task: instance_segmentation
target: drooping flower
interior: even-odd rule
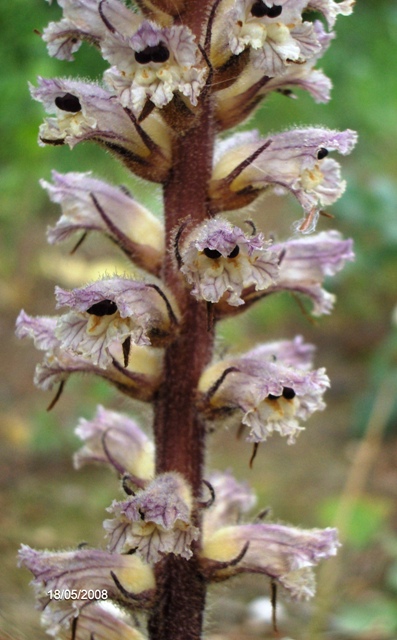
[[[74,455],[74,464],[77,469],[88,463],[100,463],[107,464],[113,467],[121,474],[128,474],[135,483],[143,484],[154,476],[154,447],[153,443],[140,428],[137,423],[126,415],[113,411],[107,410],[99,405],[95,416],[91,421],[81,418],[74,433],[86,444]]]
[[[339,546],[336,528],[306,530],[277,524],[258,523],[222,527],[205,539],[202,553],[204,559],[213,561],[214,580],[226,579],[241,573],[262,573],[275,580],[285,588],[293,599],[307,599],[313,597],[315,590],[315,581],[312,568],[321,561],[335,555]],[[239,555],[243,555],[238,562],[234,562]]]
[[[46,79],[38,77],[38,87],[31,86],[32,97],[36,100],[42,102],[47,112],[55,117],[46,118],[40,128],[39,137],[39,145],[51,144],[55,145],[68,144],[72,149],[78,143],[90,140],[98,143],[111,152],[138,175],[152,181],[161,182],[167,178],[171,164],[171,143],[169,130],[163,120],[156,114],[151,114],[144,123],[138,124],[132,115],[128,113],[112,94],[96,84],[64,79]]]
[[[200,399],[199,406],[208,420],[220,421],[231,414],[237,414],[242,423],[250,429],[247,440],[256,443],[264,441],[275,432],[287,438],[288,445],[294,443],[297,436],[303,428],[299,423],[308,419],[314,412],[325,408],[322,397],[330,382],[323,369],[308,370],[308,365],[293,367],[274,356],[269,350],[259,347],[242,356],[220,361],[205,370],[199,382]]]
[[[203,299],[216,304],[224,295],[228,305],[237,306],[245,303],[240,295],[245,287],[254,286],[256,290],[264,290],[276,281],[278,274],[278,257],[269,247],[262,234],[251,236],[247,235],[238,227],[221,218],[217,218],[208,221],[195,228],[184,241],[180,251],[182,265],[181,270],[189,284],[193,285],[192,294],[198,299]]]
[[[51,552],[35,550],[26,545],[22,545],[19,555],[19,564],[30,570],[34,576],[32,583],[35,589],[38,604],[42,610],[50,608],[52,625],[67,627],[71,622],[87,604],[88,592],[92,595],[91,601],[110,599],[118,602],[129,601],[125,594],[118,587],[111,574],[115,576],[126,592],[137,595],[153,590],[155,585],[153,571],[142,559],[135,555],[120,555],[97,549],[81,549],[74,551]],[[54,597],[54,591],[59,591],[59,598]]]
[[[175,25],[163,28],[150,21],[144,21],[132,37],[127,37],[116,31],[111,32],[101,46],[103,57],[113,65],[104,75],[105,81],[117,94],[122,105],[131,109],[134,114],[140,115],[148,99],[156,106],[160,108],[169,103],[176,92],[186,97],[192,106],[196,106],[198,97],[204,85],[208,70],[204,62],[198,62],[200,55],[192,33],[188,27]]]
[[[129,617],[122,612],[120,607],[107,600],[99,603],[95,602],[87,603],[80,611],[77,618],[70,620],[70,616],[65,619],[65,612],[59,609],[55,610],[48,605],[41,614],[41,621],[48,634],[60,640],[71,640],[72,636],[76,640],[85,640],[90,637],[96,640],[145,640],[145,636],[132,626]]]
[[[47,190],[52,201],[61,205],[62,215],[56,225],[48,229],[47,236],[51,244],[64,241],[77,232],[102,231],[119,245],[122,249],[135,263],[153,273],[158,273],[164,252],[164,228],[160,220],[122,188],[117,188],[92,177],[91,172],[87,173],[72,172],[64,174],[52,171],[53,184],[41,179],[41,186]]]
[[[57,307],[68,306],[73,310],[60,317],[57,324],[56,333],[62,348],[80,356],[97,366],[105,368],[112,362],[111,346],[115,343],[123,345],[133,343],[139,346],[151,344],[162,347],[176,329],[178,322],[174,309],[175,303],[171,306],[171,294],[166,295],[158,286],[128,279],[116,277],[99,281],[82,288],[69,291],[56,287]]]
[[[160,371],[161,361],[161,355],[158,349],[142,347],[131,344],[129,348],[129,361],[126,367],[122,365],[124,357],[122,345],[116,344],[111,346],[112,362],[105,369],[95,365],[83,358],[62,349],[60,340],[56,336],[58,317],[34,317],[27,314],[22,310],[18,317],[16,325],[16,335],[20,338],[33,338],[36,348],[47,352],[43,362],[37,366],[34,378],[35,385],[44,390],[49,390],[58,385],[63,385],[72,373],[91,373],[106,379],[129,396],[143,400],[148,401],[152,398],[160,383],[161,377]]]
[[[238,133],[220,143],[216,153],[212,179],[209,187],[211,212],[215,213],[222,209],[236,209],[253,200],[264,190],[270,188],[279,196],[289,191],[298,199],[308,217],[309,223],[300,226],[300,230],[308,232],[314,230],[320,208],[334,203],[344,192],[345,184],[340,175],[340,165],[334,160],[327,157],[330,151],[336,150],[344,155],[350,153],[357,141],[357,136],[355,132],[348,130],[341,132],[322,129],[311,128],[293,130],[278,134],[263,140],[256,131]]]
[[[188,559],[192,556],[191,543],[199,537],[199,530],[191,523],[192,501],[191,489],[181,475],[175,472],[168,472],[158,476],[142,491],[122,502],[114,502],[108,510],[116,516],[112,519],[105,521],[104,525],[109,539],[108,549],[112,552],[118,552],[122,553],[134,550],[148,562],[158,562],[164,554],[171,553]]]
[[[111,22],[116,28],[121,29],[125,35],[132,35],[142,21],[141,17],[127,8],[120,0],[106,0],[104,20],[101,16],[98,0],[58,0],[58,4],[63,8],[63,18],[58,22],[51,22],[43,32],[43,39],[47,44],[49,54],[62,60],[73,60],[73,54],[80,48],[82,40],[98,46],[108,33],[108,28],[105,21]]]

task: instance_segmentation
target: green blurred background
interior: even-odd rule
[[[317,105],[302,92],[295,101],[276,94],[266,101],[250,124],[268,133],[297,124],[318,124],[340,129],[351,128],[359,131],[359,143],[353,155],[342,159],[343,173],[349,184],[345,195],[332,209],[335,220],[321,219],[319,229],[336,228],[354,240],[357,259],[327,285],[339,297],[333,315],[312,322],[291,297],[280,296],[257,305],[244,316],[221,324],[219,348],[247,348],[260,340],[289,338],[298,333],[317,345],[317,366],[326,366],[332,382],[325,412],[312,418],[295,446],[289,447],[276,436],[260,449],[252,472],[248,467],[251,447],[226,433],[216,433],[210,443],[209,463],[212,468],[232,468],[239,478],[247,477],[256,487],[261,506],[271,505],[275,519],[308,527],[331,525],[335,520],[341,526],[344,544],[339,560],[332,560],[320,575],[320,597],[309,605],[286,604],[279,628],[294,639],[389,640],[397,639],[397,328],[392,319],[397,299],[397,64],[397,4],[395,0],[358,0],[353,17],[338,19],[336,39],[320,65],[335,83],[329,105]],[[112,499],[121,495],[116,479],[103,469],[72,470],[71,455],[78,445],[72,432],[79,416],[92,417],[97,403],[137,414],[150,426],[149,410],[126,402],[104,384],[85,378],[70,381],[60,402],[50,414],[45,409],[51,398],[33,387],[32,376],[40,356],[31,345],[18,344],[13,335],[15,319],[21,307],[31,314],[53,314],[53,285],[73,286],[91,279],[105,269],[130,269],[110,245],[93,235],[73,257],[68,254],[71,247],[47,247],[44,230],[57,219],[58,212],[38,185],[39,177],[49,179],[51,169],[92,171],[111,182],[127,184],[144,203],[160,213],[160,192],[133,179],[104,152],[89,145],[75,148],[39,148],[36,135],[44,114],[40,105],[30,100],[27,82],[35,83],[36,76],[80,76],[98,80],[105,66],[95,51],[83,45],[73,64],[48,58],[44,44],[33,31],[60,17],[60,8],[40,0],[17,0],[1,4],[1,175],[0,206],[2,231],[0,260],[1,350],[0,497],[2,569],[0,573],[0,629],[17,638],[43,638],[25,570],[15,570],[17,549],[21,542],[42,548],[73,548],[84,539],[93,545],[103,543],[101,523]],[[253,577],[214,591],[208,638],[273,638],[267,623],[257,626],[248,616],[245,604],[259,595],[268,594],[267,580]],[[260,228],[286,235],[298,211],[293,200],[262,199],[252,213]]]

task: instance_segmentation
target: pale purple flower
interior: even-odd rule
[[[201,394],[200,407],[208,420],[221,421],[232,413],[238,415],[241,423],[249,428],[248,441],[257,443],[264,441],[275,432],[287,438],[288,444],[293,444],[299,432],[303,430],[300,422],[308,419],[314,412],[325,408],[322,397],[329,384],[329,380],[323,368],[309,371],[306,364],[302,367],[291,367],[281,361],[273,360],[267,350],[261,351],[260,347],[244,355],[215,363],[204,371],[199,384]]]
[[[62,349],[60,340],[56,337],[56,330],[59,318],[42,316],[32,317],[21,310],[16,323],[16,335],[20,338],[32,338],[37,349],[47,351],[43,363],[36,367],[34,381],[37,386],[44,390],[50,390],[56,385],[64,384],[70,375],[74,373],[91,373],[99,376],[107,380],[128,395],[146,401],[151,399],[160,382],[160,374],[161,358],[159,350],[131,345],[128,367],[122,366],[124,354],[120,344],[112,345],[112,363],[105,369],[94,365],[82,357],[73,354]]]
[[[241,132],[221,142],[218,146],[210,189],[212,202],[210,204],[212,212],[218,211],[217,197],[223,198],[226,184],[231,194],[237,194],[251,190],[255,197],[263,190],[271,187],[276,194],[281,195],[289,191],[297,198],[310,220],[310,224],[305,226],[301,225],[301,230],[308,232],[314,229],[320,208],[334,203],[344,192],[345,184],[340,175],[340,165],[334,160],[327,157],[330,151],[336,150],[343,155],[350,153],[357,141],[357,134],[350,130],[341,132],[316,128],[290,130],[263,140],[256,131]],[[230,196],[230,208],[242,206],[237,198],[235,207]],[[242,169],[233,177],[241,163],[245,163]],[[253,160],[248,163],[250,156]]]
[[[213,489],[215,498],[213,504],[205,510],[203,521],[203,533],[204,539],[208,539],[212,535],[220,528],[232,524],[237,524],[240,520],[242,515],[250,510],[256,503],[256,497],[246,482],[238,482],[229,471],[225,472],[215,472],[210,475],[209,480],[210,484]]]
[[[51,144],[56,145],[67,144],[72,148],[78,143],[90,140],[98,143],[113,153],[124,163],[139,175],[147,179],[161,182],[167,177],[170,167],[171,144],[169,131],[165,123],[155,114],[151,114],[142,125],[138,125],[111,93],[97,85],[76,80],[56,79],[46,79],[38,77],[39,87],[30,86],[33,99],[41,102],[48,113],[55,117],[46,118],[39,130],[39,145]]]
[[[87,173],[71,172],[63,175],[53,170],[52,174],[53,184],[41,179],[41,186],[47,190],[52,201],[61,205],[62,215],[55,227],[50,227],[47,232],[47,238],[51,244],[67,240],[78,231],[101,231],[113,240],[140,266],[154,273],[158,272],[164,252],[164,228],[162,223],[147,209],[122,189],[112,186],[101,180],[93,178],[91,172]]]
[[[70,551],[53,552],[35,550],[26,545],[22,545],[19,554],[19,564],[30,570],[34,576],[32,583],[35,589],[37,601],[41,609],[51,608],[53,616],[53,623],[67,626],[87,604],[87,600],[83,594],[83,590],[91,590],[93,594],[92,601],[109,599],[119,601],[127,600],[125,596],[116,585],[111,573],[115,575],[126,591],[137,595],[155,588],[154,577],[151,567],[136,555],[120,555],[97,549],[82,549]],[[58,599],[49,593],[58,590],[65,596]],[[101,597],[102,591],[107,592],[105,596]]]
[[[313,365],[313,360],[315,349],[314,345],[304,342],[302,336],[297,336],[292,340],[281,340],[265,343],[257,346],[245,354],[247,358],[253,358],[273,362],[278,362],[284,365],[302,369],[310,369]]]
[[[156,106],[160,108],[168,104],[176,92],[186,97],[192,106],[196,106],[198,97],[204,85],[208,69],[202,60],[199,64],[200,55],[193,34],[188,27],[175,25],[163,28],[150,21],[144,21],[131,38],[117,32],[111,32],[101,46],[103,57],[113,65],[104,75],[105,81],[117,94],[122,105],[130,108],[137,116],[141,113],[148,99]]]
[[[68,306],[73,310],[59,318],[56,330],[56,335],[60,341],[62,348],[85,359],[97,366],[105,368],[111,363],[113,358],[110,348],[115,342],[122,345],[128,340],[139,346],[149,345],[162,346],[175,330],[178,322],[173,307],[170,302],[171,296],[166,294],[157,286],[125,278],[116,277],[99,281],[82,288],[66,291],[59,287],[55,289],[58,307]]]
[[[142,491],[122,502],[114,502],[108,510],[116,517],[103,523],[109,538],[108,548],[113,552],[127,552],[134,549],[148,562],[158,562],[164,554],[171,553],[188,559],[192,556],[191,543],[199,537],[199,530],[191,523],[191,515],[193,503],[190,488],[181,475],[175,472],[168,472],[158,476]]]
[[[265,289],[277,280],[278,272],[278,257],[269,247],[262,234],[251,236],[245,233],[238,227],[221,218],[217,218],[208,221],[197,227],[192,231],[183,243],[180,252],[182,264],[181,270],[190,285],[193,285],[192,294],[198,299],[203,299],[213,303],[217,302],[224,296],[228,304],[234,306],[244,304],[241,294],[244,288],[254,286],[256,291]]]
[[[240,573],[262,573],[275,580],[285,588],[293,599],[307,599],[313,597],[315,590],[315,583],[312,568],[321,561],[335,555],[339,545],[335,528],[305,530],[277,524],[256,523],[223,527],[204,540],[203,551],[203,558],[214,562],[216,580],[225,579]],[[237,563],[233,562],[241,553],[247,544],[246,552]],[[223,563],[216,572],[216,563]]]
[[[317,316],[330,313],[333,307],[335,296],[326,291],[322,286],[326,276],[333,276],[345,266],[346,262],[354,259],[351,239],[344,240],[339,232],[333,230],[322,232],[312,236],[305,236],[282,243],[274,245],[275,250],[279,250],[282,257],[280,264],[279,280],[275,286],[273,291],[291,291],[309,297],[313,303],[312,315]]]
[[[154,477],[154,447],[153,443],[133,419],[123,414],[108,410],[99,405],[95,416],[91,421],[81,418],[75,431],[76,435],[84,442],[84,446],[74,455],[74,464],[77,469],[88,463],[98,463],[107,464],[113,467],[121,474],[129,474],[135,480],[141,484]]]
[[[80,47],[82,40],[98,46],[108,33],[108,29],[100,14],[98,6],[98,0],[58,0],[58,4],[63,8],[63,18],[58,22],[51,22],[44,31],[43,39],[47,44],[49,54],[63,60],[73,60],[73,55]],[[105,17],[116,29],[121,29],[126,36],[132,34],[138,27],[142,19],[138,14],[131,12],[120,0],[106,0],[104,8]]]
[[[79,612],[77,625],[74,630],[75,634],[75,640],[85,640],[90,637],[96,640],[145,640],[145,637],[136,629],[131,626],[129,616],[124,614],[120,607],[107,600],[107,601],[87,603]],[[48,634],[60,640],[71,640],[72,635],[72,623],[76,619],[66,615],[64,610],[58,609],[54,610],[51,606],[47,606],[42,613],[41,618],[42,625]]]

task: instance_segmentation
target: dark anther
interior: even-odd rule
[[[273,7],[267,8],[267,16],[270,18],[275,18],[281,15],[282,11],[282,6],[277,5],[273,5]]]
[[[276,400],[280,398],[281,397],[280,395],[268,394],[267,398],[270,400]]]
[[[69,93],[67,93],[62,96],[55,97],[55,105],[60,109],[67,112],[74,113],[81,111],[81,105],[78,97],[73,95]]]
[[[124,341],[122,344],[123,357],[124,361],[124,367],[127,368],[129,363],[129,359],[131,347],[131,338],[129,335]]]
[[[142,521],[146,520],[145,519],[145,515],[144,511],[140,508],[138,508],[138,512]]]
[[[328,155],[329,151],[325,148],[322,147],[318,150],[317,155],[317,159],[320,160],[324,158]]]
[[[222,254],[218,251],[214,249],[211,249],[207,247],[205,247],[203,253],[209,258],[214,260],[220,258]]]
[[[108,299],[106,299],[94,304],[87,309],[87,313],[101,317],[109,315],[113,315],[117,310],[117,306],[115,302]]]
[[[125,555],[133,555],[137,552],[138,548],[139,547],[136,547],[132,548],[125,553]]]
[[[135,51],[135,60],[140,64],[147,64],[151,62],[160,63],[164,63],[169,59],[170,55],[169,50],[163,42],[161,42],[154,46],[149,46],[141,51]]]
[[[58,389],[53,399],[49,405],[48,404],[47,411],[53,410],[52,409],[58,401],[63,391],[64,385],[65,385],[65,381],[63,379],[60,384]]]
[[[283,398],[288,399],[286,400],[291,400],[295,397],[296,393],[295,392],[292,388],[288,387],[283,387],[283,391],[282,394]]]
[[[253,446],[253,449],[251,457],[249,463],[249,468],[252,469],[253,467],[253,463],[256,457],[259,446],[259,442],[255,442]]]
[[[231,252],[227,257],[229,258],[233,258],[237,257],[240,251],[240,250],[238,245],[237,244]]]
[[[122,487],[125,493],[130,496],[134,496],[136,495],[134,491],[132,490],[128,484],[129,483],[131,479],[129,475],[127,474],[125,474],[122,479]]]
[[[274,5],[272,7],[268,7],[260,0],[256,0],[251,8],[251,12],[252,16],[260,18],[266,16],[270,18],[275,18],[281,15],[282,11],[282,6]]]

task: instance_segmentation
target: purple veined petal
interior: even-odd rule
[[[104,181],[93,178],[91,173],[82,173],[72,172],[62,175],[53,170],[52,175],[53,182],[40,181],[41,186],[47,190],[52,201],[61,205],[62,211],[61,217],[55,226],[48,229],[47,238],[51,244],[64,241],[79,231],[102,231],[116,242],[135,262],[151,271],[159,269],[164,252],[164,226],[153,214],[122,189],[108,184]]]
[[[76,640],[83,640],[87,638],[93,637],[97,640],[145,640],[145,637],[136,629],[130,625],[130,619],[121,610],[121,609],[109,601],[104,601],[100,603],[91,603],[81,609],[78,615],[78,622],[75,631],[75,636]],[[71,640],[73,617],[72,621],[65,611],[59,609],[55,610],[49,606],[41,613],[41,622],[48,634],[55,637],[60,640]]]
[[[38,77],[38,87],[30,86],[32,97],[36,100],[42,102],[47,112],[54,116],[45,119],[39,130],[39,145],[51,144],[55,145],[68,144],[72,149],[76,144],[89,140],[94,141],[113,153],[138,175],[154,182],[161,182],[168,176],[171,160],[171,142],[169,128],[157,114],[151,114],[141,126],[135,121],[133,116],[126,111],[113,94],[96,85],[73,80],[59,79],[46,79]]]
[[[109,87],[117,94],[122,105],[131,109],[134,114],[140,115],[148,98],[157,108],[162,108],[171,101],[175,92],[179,92],[188,98],[192,106],[197,105],[198,97],[204,85],[208,70],[201,56],[193,35],[188,27],[175,25],[163,28],[150,21],[145,20],[130,39],[118,33],[111,34],[101,46],[103,57],[113,65],[105,74],[104,78]]]
[[[346,262],[354,260],[353,244],[351,239],[343,239],[340,233],[334,230],[330,230],[311,236],[305,236],[275,245],[274,247],[283,256],[280,266],[279,280],[275,286],[274,292],[285,290],[294,291],[310,298],[313,303],[312,315],[317,316],[331,312],[334,302],[335,296],[329,293],[322,287],[325,277],[334,275],[344,268]]]
[[[82,40],[98,46],[108,34],[109,30],[100,14],[98,6],[98,0],[59,0],[58,4],[63,8],[63,18],[59,21],[50,23],[43,33],[43,39],[47,44],[49,54],[62,60],[74,60],[73,55],[80,47]],[[128,9],[123,3],[116,0],[107,0],[104,8],[105,18],[115,28],[126,35],[132,35],[142,22],[142,18]]]
[[[158,476],[142,491],[123,502],[114,502],[108,510],[116,516],[112,519],[105,521],[104,525],[109,541],[108,547],[111,552],[127,552],[134,548],[147,562],[158,562],[164,554],[173,553],[188,559],[192,556],[191,543],[199,537],[199,530],[191,523],[192,499],[190,487],[186,483],[182,476],[175,472],[169,472]]]
[[[335,555],[339,545],[336,528],[306,530],[275,524],[258,523],[225,527],[220,529],[204,540],[203,558],[224,563],[232,561],[248,543],[247,551],[238,563],[219,570],[217,579],[226,578],[239,573],[262,573],[278,581],[288,592],[293,599],[307,599],[312,597],[316,589],[312,570],[319,562]]]
[[[337,16],[340,15],[347,16],[352,14],[354,5],[356,0],[345,0],[337,2],[333,0],[309,0],[308,4],[308,8],[322,13],[325,17],[328,23],[329,29],[334,26]]]
[[[55,616],[54,623],[60,623],[64,626],[70,624],[71,620],[87,605],[87,601],[84,597],[84,591],[92,590],[94,595],[93,600],[109,599],[119,601],[123,601],[126,597],[120,591],[113,580],[111,572],[115,574],[120,582],[128,592],[138,594],[153,589],[155,585],[152,569],[137,556],[114,554],[98,549],[82,549],[74,551],[62,551],[58,552],[40,551],[33,549],[26,545],[22,545],[19,554],[19,566],[24,566],[33,573],[34,579],[31,583],[35,590],[38,605],[42,610],[50,606]],[[51,597],[51,592],[58,590],[64,595],[58,599]],[[102,591],[107,591],[107,599],[100,596]],[[71,591],[77,592],[75,598]]]
[[[180,251],[182,264],[181,269],[192,289],[192,294],[198,299],[203,299],[216,304],[224,296],[229,305],[236,306],[244,304],[241,294],[245,287],[254,286],[256,291],[265,289],[277,280],[278,274],[278,257],[269,247],[269,243],[265,242],[262,234],[248,236],[238,227],[221,218],[217,218],[208,221],[195,228],[184,241]]]
[[[59,318],[56,333],[62,348],[71,352],[102,368],[106,368],[113,360],[110,348],[114,343],[123,344],[128,338],[134,344],[141,346],[149,345],[162,346],[176,328],[178,321],[174,311],[175,303],[170,304],[171,294],[163,292],[158,286],[123,278],[116,277],[99,281],[85,287],[68,291],[56,287],[56,295],[58,307],[67,306],[73,310]]]
[[[218,146],[210,189],[210,193],[212,201],[211,210],[216,212],[222,205],[225,193],[229,193],[229,208],[234,208],[241,205],[237,195],[251,188],[254,199],[261,191],[270,187],[280,196],[288,190],[297,198],[307,214],[312,214],[323,206],[334,203],[344,191],[345,183],[340,178],[339,165],[335,160],[327,158],[330,151],[337,151],[344,155],[350,153],[357,141],[357,134],[350,130],[340,132],[324,129],[309,128],[292,130],[277,134],[267,139],[262,139],[254,132],[240,133]],[[240,165],[244,166],[241,171],[237,171]],[[233,207],[233,193],[236,199]]]
[[[329,380],[324,369],[312,370],[287,366],[281,362],[269,360],[269,355],[266,351],[262,354],[259,348],[240,357],[230,358],[211,365],[203,373],[199,382],[199,391],[201,395],[199,406],[207,420],[221,423],[235,415],[239,422],[249,428],[248,441],[258,443],[264,441],[275,432],[287,438],[287,444],[293,444],[302,429],[301,422],[307,420],[314,412],[326,408],[322,398],[329,385]]]
[[[262,344],[247,352],[246,357],[272,362],[279,362],[284,365],[303,369],[307,369],[313,367],[313,359],[315,350],[315,346],[309,343],[305,343],[302,337],[298,335],[292,340],[280,340]]]
[[[240,520],[242,515],[252,509],[256,502],[256,497],[246,482],[238,482],[229,471],[212,473],[208,479],[213,489],[215,497],[213,504],[203,513],[203,534],[206,539],[220,528],[232,524],[237,524]]]
[[[75,432],[78,437],[84,442],[84,446],[74,455],[74,465],[78,469],[88,463],[116,464],[116,470],[127,473],[144,482],[154,477],[154,446],[152,442],[140,428],[137,423],[126,415],[114,411],[106,410],[103,406],[98,406],[96,414],[92,420],[81,418]]]
[[[64,384],[72,373],[89,373],[97,375],[109,381],[124,393],[145,401],[151,400],[161,381],[161,368],[162,352],[158,349],[141,347],[131,344],[130,349],[130,355],[128,367],[122,366],[123,358],[123,352],[122,345],[111,345],[110,352],[112,363],[107,369],[100,368],[83,358],[62,349],[60,341],[56,336],[57,317],[32,317],[22,311],[18,317],[16,334],[20,338],[32,338],[37,348],[46,351],[44,361],[36,367],[34,379],[35,385],[44,390],[52,390],[54,386]]]

